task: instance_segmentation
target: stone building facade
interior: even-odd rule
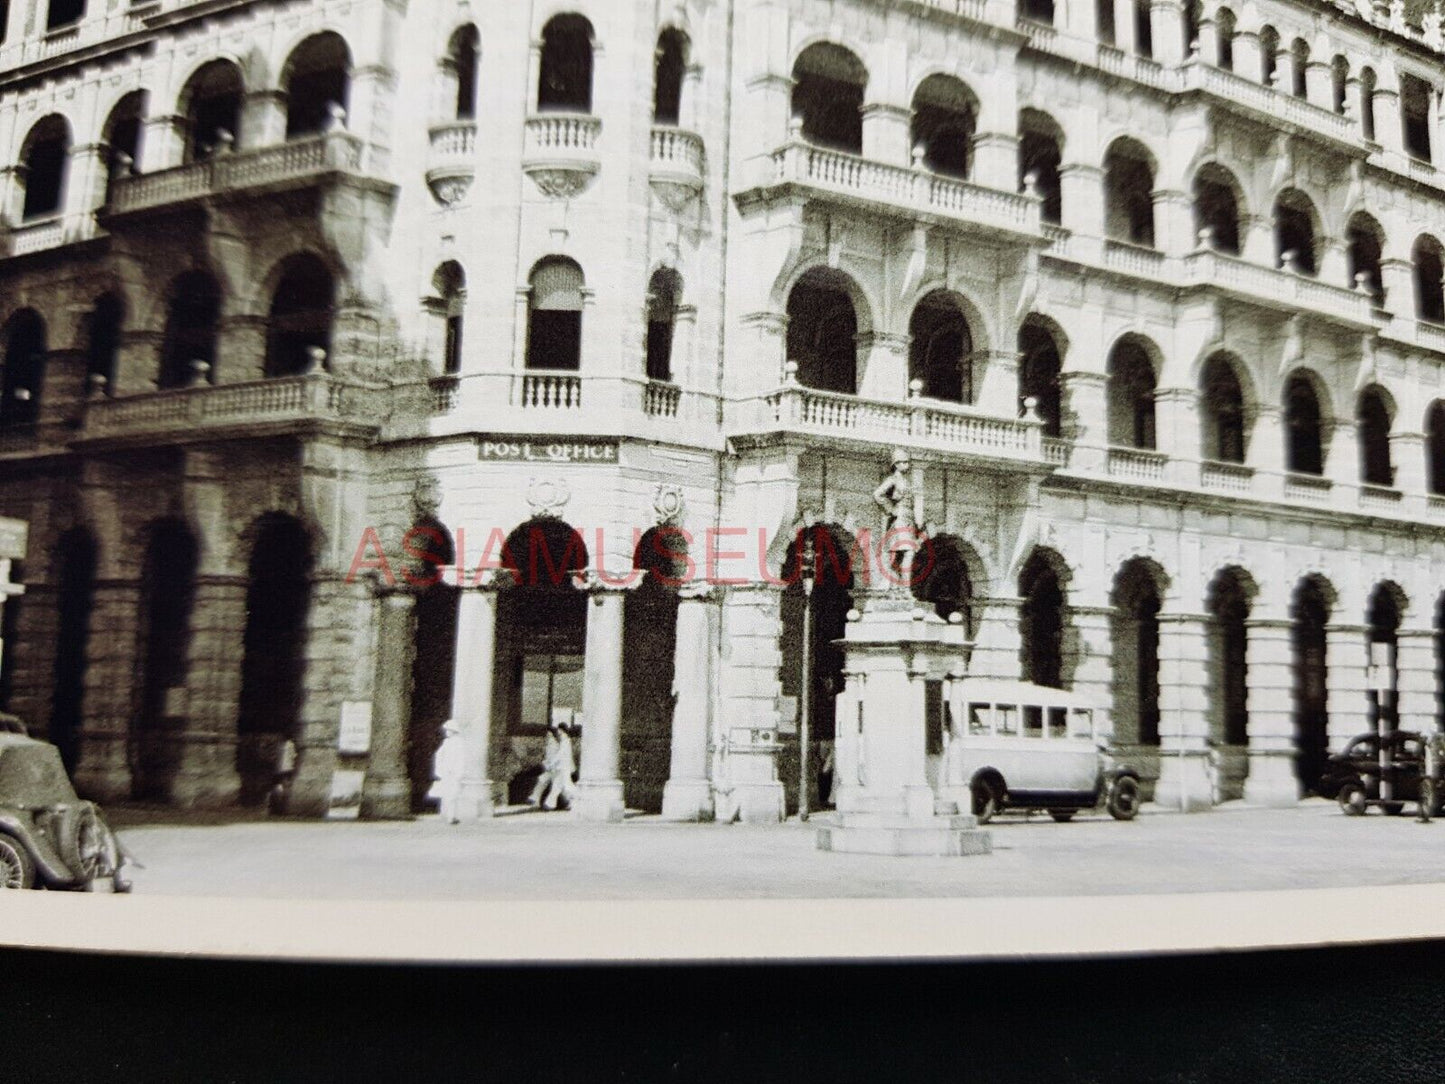
[[[440,721],[454,716],[468,736],[467,808],[477,814],[526,796],[549,721],[581,720],[580,812],[605,820],[633,807],[680,817],[776,818],[798,803],[799,710],[806,702],[818,768],[834,731],[842,623],[879,580],[877,486],[906,450],[931,555],[917,595],[967,625],[969,673],[1073,687],[1109,710],[1115,742],[1166,803],[1292,802],[1316,784],[1324,757],[1387,710],[1416,730],[1440,725],[1445,537],[1445,190],[1440,19],[1365,4],[1058,0],[318,0],[11,1],[0,45],[0,513],[30,522],[23,597],[6,606],[0,695],[61,749],[80,786],[93,796],[203,806],[261,801],[287,739],[298,747],[293,809],[325,809],[343,716],[371,718],[363,813],[400,816],[422,804]],[[802,528],[817,566],[815,587],[799,583]]]

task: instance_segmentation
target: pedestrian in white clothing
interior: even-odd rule
[[[451,719],[442,726],[443,740],[435,754],[433,775],[436,781],[432,789],[432,794],[440,799],[440,815],[450,824],[459,824],[458,807],[465,758],[464,743],[461,730]]]
[[[566,727],[557,727],[557,748],[555,766],[551,773],[550,785],[542,804],[544,808],[549,810],[557,808],[559,800],[563,803],[563,808],[571,808],[574,799],[575,789],[573,779],[576,769],[571,735]]]
[[[545,793],[551,788],[558,766],[560,750],[560,727],[556,722],[549,725],[545,743],[542,769],[527,800],[528,805],[537,806]]]

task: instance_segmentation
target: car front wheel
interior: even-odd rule
[[[33,887],[35,872],[33,862],[24,847],[11,837],[0,834],[0,890],[9,889],[28,889]]]
[[[1348,782],[1341,787],[1338,793],[1337,800],[1341,809],[1346,815],[1355,816],[1362,816],[1367,810],[1367,797],[1362,785],[1357,782]]]
[[[1131,820],[1136,816],[1139,806],[1139,793],[1138,782],[1131,777],[1126,776],[1116,779],[1110,788],[1107,804],[1108,813],[1116,820],[1125,821]]]
[[[994,817],[998,810],[998,799],[995,787],[986,780],[981,779],[975,781],[972,787],[972,796],[973,812],[979,824],[986,824]]]

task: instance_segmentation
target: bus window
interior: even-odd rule
[[[968,704],[968,733],[973,734],[987,734],[990,730],[990,707],[987,703],[975,703]]]
[[[1048,736],[1052,738],[1064,738],[1066,734],[1066,709],[1062,707],[1052,706],[1047,708]]]
[[[996,720],[996,732],[1001,735],[1018,735],[1018,709],[1016,705],[998,704],[995,706]]]
[[[1026,705],[1023,709],[1024,736],[1037,738],[1043,736],[1043,709],[1036,705]]]
[[[1091,736],[1093,728],[1091,711],[1087,709],[1076,709],[1070,712],[1071,736],[1079,738],[1087,738]]]

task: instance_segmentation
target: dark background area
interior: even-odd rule
[[[977,964],[769,965],[534,968],[393,967],[146,958],[0,950],[0,1079],[7,1081],[176,1080],[199,1081],[374,1080],[427,1081],[854,1081],[1437,1081],[1445,1078],[1445,941],[1319,950],[1200,956]]]

